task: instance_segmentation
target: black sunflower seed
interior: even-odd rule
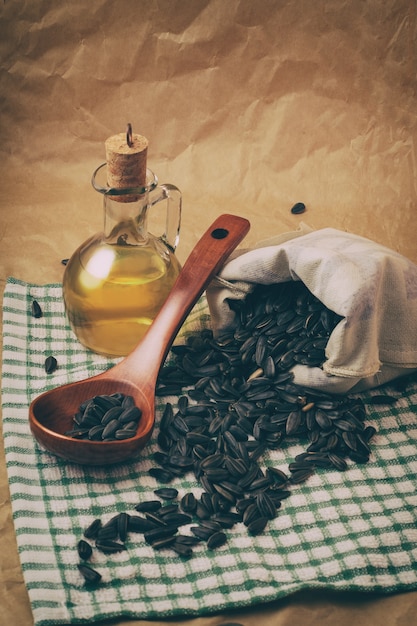
[[[206,541],[215,531],[209,528],[201,526],[191,526],[190,530],[196,537],[202,540]]]
[[[118,532],[117,525],[113,524],[106,524],[101,527],[97,533],[96,538],[96,540],[100,541],[105,540],[113,540],[117,538],[118,536]]]
[[[223,545],[227,542],[227,536],[224,532],[220,531],[213,533],[208,539],[207,542],[207,546],[209,550],[216,549]]]
[[[200,522],[200,526],[206,528],[210,529],[211,531],[216,532],[220,531],[222,528],[220,523],[212,519],[209,519],[205,520],[201,520]]]
[[[398,399],[399,398],[383,394],[378,394],[380,395],[375,395],[373,396],[368,400],[369,404],[375,405],[379,405],[383,404],[390,405],[395,403]]]
[[[340,471],[345,471],[347,468],[347,464],[345,460],[341,457],[335,453],[329,452],[328,456],[330,461],[334,467]]]
[[[120,402],[118,398],[114,396],[108,395],[102,395],[94,396],[93,401],[97,406],[101,407],[104,412],[115,406],[120,406]]]
[[[166,526],[168,525],[166,521],[160,517],[159,512],[159,511],[155,513],[149,512],[145,512],[145,518],[153,523],[155,527],[161,527]]]
[[[149,475],[155,478],[160,482],[164,483],[168,483],[172,481],[174,477],[173,473],[165,469],[154,467],[155,468],[150,468],[148,472]]]
[[[158,509],[157,513],[159,517],[164,519],[169,515],[173,513],[177,513],[179,509],[179,507],[178,503],[177,503],[170,501],[170,503],[163,506],[159,509]]]
[[[108,409],[105,412],[102,417],[100,421],[101,421],[102,426],[106,426],[111,422],[115,420],[119,420],[120,415],[123,413],[123,407],[119,405],[117,406],[112,406]]]
[[[151,541],[151,545],[154,549],[158,550],[170,547],[175,541],[176,539],[175,535],[171,535],[171,536],[159,538],[154,540],[155,541]]]
[[[185,494],[181,500],[181,509],[186,513],[194,513],[196,510],[197,504],[197,500],[195,496],[192,492],[189,492]]]
[[[185,558],[189,558],[193,555],[193,551],[191,545],[187,545],[181,542],[175,541],[174,542],[171,547],[178,555]]]
[[[281,470],[277,468],[272,467],[268,467],[266,471],[266,473],[270,480],[270,482],[281,485],[285,485],[288,481],[288,477],[286,473]]]
[[[309,468],[305,468],[299,469],[293,472],[292,473],[290,477],[289,482],[292,484],[298,484],[304,482],[310,477],[314,474],[314,468],[313,468],[307,467]]]
[[[135,510],[139,512],[154,512],[161,508],[162,504],[160,500],[146,500],[134,506]]]
[[[298,430],[302,422],[302,412],[299,410],[292,410],[288,416],[286,424],[286,434],[289,436],[294,435]]]
[[[92,549],[91,545],[87,542],[83,540],[80,540],[77,545],[77,550],[80,558],[84,560],[88,560],[91,557],[92,553]]]
[[[136,428],[126,429],[128,428],[125,428],[121,429],[115,430],[114,437],[116,440],[120,440],[129,439],[135,436],[136,432]]]
[[[212,513],[211,509],[206,506],[205,506],[203,502],[199,501],[200,502],[197,502],[196,508],[194,512],[196,517],[201,520],[208,519],[210,518]]]
[[[97,539],[95,545],[97,549],[104,553],[109,554],[118,552],[126,550],[126,547],[123,543],[109,539]]]
[[[48,375],[49,374],[53,373],[57,368],[58,365],[57,360],[54,356],[50,355],[45,359],[45,365],[44,363],[45,371]]]
[[[263,532],[266,526],[268,521],[266,517],[257,517],[257,518],[251,521],[248,525],[248,530],[249,534],[253,535],[257,535]]]
[[[238,522],[242,521],[242,516],[237,513],[230,512],[228,513],[216,513],[212,516],[212,520],[219,523],[222,528],[229,529],[233,527]]]
[[[175,541],[177,544],[181,544],[185,545],[192,546],[198,545],[201,541],[201,539],[196,536],[186,535],[177,534],[176,536],[175,534]]]
[[[140,418],[141,418],[142,412],[140,408],[136,406],[131,406],[124,408],[122,402],[122,408],[123,410],[119,416],[118,419],[121,424],[126,424],[130,422],[134,422],[135,423],[139,422]]]
[[[78,564],[77,567],[84,579],[86,584],[90,585],[94,585],[98,584],[101,580],[102,576],[99,572],[92,568],[84,564]]]
[[[164,500],[171,500],[175,499],[178,495],[178,490],[174,488],[170,488],[166,487],[167,488],[161,488],[154,490],[155,495],[159,497]]]
[[[102,434],[104,430],[104,426],[100,424],[99,424],[92,427],[88,430],[88,438],[91,440],[101,440],[102,438]]]
[[[102,440],[107,440],[112,438],[116,431],[119,427],[119,421],[116,419],[114,419],[109,422],[106,425],[103,430],[102,435]]]
[[[165,516],[164,517],[164,521],[168,524],[173,524],[179,527],[187,524],[191,523],[193,517],[185,513],[177,513],[173,512],[175,513],[170,513]]]
[[[35,300],[33,300],[31,304],[31,313],[34,318],[40,318],[44,315],[43,314],[41,307],[37,301]]]
[[[277,512],[275,503],[268,495],[266,492],[262,492],[257,495],[256,500],[257,506],[260,512],[261,516],[265,517],[268,519],[273,519],[276,515]]]
[[[101,519],[97,518],[85,529],[84,533],[84,537],[88,538],[89,539],[95,539],[102,525]]]
[[[118,534],[121,541],[124,542],[126,541],[129,525],[129,516],[126,512],[121,512],[119,515],[117,520],[117,524]]]
[[[298,202],[292,206],[291,211],[292,214],[299,214],[303,213],[306,209],[305,204],[301,202]]]
[[[255,500],[248,505],[243,512],[242,519],[243,523],[247,526],[253,521],[259,517],[260,517],[260,514],[258,506]]]

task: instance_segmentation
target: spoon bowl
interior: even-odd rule
[[[248,232],[250,225],[246,219],[228,214],[218,217],[193,249],[164,304],[143,338],[132,352],[115,366],[96,376],[47,391],[35,398],[29,408],[29,422],[32,433],[41,447],[66,460],[85,465],[107,465],[122,462],[136,456],[151,437],[155,420],[155,389],[159,371],[179,330],[190,311],[211,280],[219,270],[227,258]],[[128,439],[105,441],[94,441],[70,437],[64,434],[73,428],[73,418],[81,403],[99,395],[109,395],[117,392],[131,396],[142,412],[135,435]]]

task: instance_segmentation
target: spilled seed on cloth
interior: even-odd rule
[[[57,360],[54,356],[50,355],[45,359],[44,367],[47,374],[51,374],[52,373],[56,370],[58,365]]]
[[[33,300],[31,304],[31,315],[35,318],[40,318],[43,316],[43,312],[41,307],[37,301],[35,300]]]

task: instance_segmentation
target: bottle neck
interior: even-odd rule
[[[120,245],[140,245],[146,242],[148,238],[147,227],[147,213],[148,207],[147,194],[146,194],[128,202],[119,200],[108,195],[104,195],[104,231],[107,242]]]

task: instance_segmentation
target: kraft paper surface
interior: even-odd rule
[[[202,233],[220,213],[236,213],[248,218],[252,226],[243,246],[293,230],[303,221],[312,229],[332,227],[370,238],[417,262],[417,110],[416,106],[417,6],[408,0],[293,0],[143,0],[54,2],[50,0],[5,0],[0,7],[0,153],[2,164],[0,207],[0,259],[2,291],[8,276],[41,285],[62,281],[62,263],[88,237],[103,228],[102,199],[90,185],[91,174],[105,159],[105,138],[125,130],[127,123],[149,140],[148,165],[163,183],[175,184],[183,194],[183,214],[178,255],[182,263]],[[417,591],[394,595],[329,593],[304,591],[271,604],[191,619],[114,621],[118,626],[132,624],[215,626],[231,620],[248,626],[265,624],[346,625],[354,623],[411,626],[417,613]],[[33,619],[18,557],[3,449],[0,461],[0,526],[2,542],[0,561],[0,624],[32,625]],[[159,235],[165,228],[164,206],[159,204],[149,218],[149,230]],[[306,212],[300,216],[289,211],[296,202],[305,202]]]

